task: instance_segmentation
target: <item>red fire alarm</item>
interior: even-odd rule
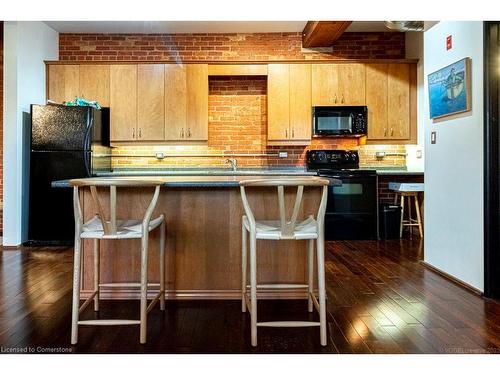
[[[452,37],[450,34],[448,37],[447,35],[446,42],[446,50],[448,50],[452,49]]]

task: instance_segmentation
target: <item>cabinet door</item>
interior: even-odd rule
[[[268,140],[274,141],[279,140],[288,140],[290,136],[289,132],[290,116],[289,118],[290,102],[290,92],[289,88],[290,80],[290,65],[286,64],[270,64],[268,67],[268,112],[267,116],[268,127],[267,132],[268,136]]]
[[[368,139],[382,139],[388,136],[387,130],[388,98],[387,86],[388,80],[388,64],[366,64],[366,102],[368,109]]]
[[[75,99],[75,97],[79,95],[79,65],[49,65],[48,72],[48,96],[47,100],[51,100],[60,103],[67,101],[71,101]]]
[[[410,73],[409,64],[388,64],[388,71],[388,133],[390,139],[408,139],[410,136]]]
[[[338,94],[339,73],[337,64],[312,64],[312,105],[317,106],[340,105],[340,98]]]
[[[136,131],[137,123],[137,65],[110,65],[110,93],[111,137],[111,141],[131,141],[137,139]]]
[[[311,65],[307,64],[291,64],[289,67],[290,71],[289,78],[289,118],[291,137],[292,139],[301,140],[311,140],[312,122],[311,97]]]
[[[338,64],[338,98],[340,105],[365,105],[365,66],[362,64]]]
[[[165,140],[181,140],[185,137],[187,128],[186,124],[187,118],[187,97],[186,74],[186,68],[184,65],[172,64],[165,64]]]
[[[103,107],[109,107],[110,103],[109,97],[110,93],[110,89],[109,85],[110,79],[110,65],[80,65],[80,88],[79,95],[87,100],[96,101]]]
[[[186,66],[187,107],[187,123],[186,140],[208,140],[208,64],[192,64]]]
[[[137,139],[143,141],[147,141],[164,140],[165,118],[165,102],[164,91],[165,87],[164,78],[164,64],[144,64],[137,66]]]

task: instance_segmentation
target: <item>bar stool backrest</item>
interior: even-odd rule
[[[96,215],[98,216],[102,224],[105,235],[117,235],[117,217],[116,213],[117,199],[117,187],[123,188],[152,187],[154,188],[153,196],[142,220],[142,226],[143,232],[147,232],[148,227],[159,196],[160,188],[163,182],[160,180],[149,180],[145,181],[140,179],[128,178],[95,178],[73,179],[69,181],[70,186],[73,186],[73,202],[76,228],[81,229],[83,222],[83,218],[79,195],[79,188],[83,189],[89,187],[91,196],[97,211]],[[109,188],[110,199],[109,200],[109,217],[106,216],[98,194],[98,187],[105,188]]]
[[[293,234],[302,202],[304,187],[315,187],[322,188],[321,198],[316,217],[318,224],[318,229],[322,230],[324,222],[327,201],[327,197],[329,180],[324,178],[314,177],[310,178],[286,178],[266,179],[244,180],[240,182],[240,190],[244,209],[250,225],[250,230],[254,232],[256,227],[255,217],[248,201],[245,188],[248,187],[277,187],[281,232],[283,238],[293,238]],[[294,205],[290,220],[286,217],[285,196],[285,187],[297,187]]]

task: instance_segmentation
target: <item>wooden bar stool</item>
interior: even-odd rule
[[[251,316],[251,346],[257,346],[257,327],[305,327],[320,326],[320,345],[327,346],[326,305],[326,298],[324,260],[324,222],[329,180],[321,178],[314,177],[310,178],[300,178],[245,180],[240,182],[240,188],[245,214],[242,218],[242,312],[246,312],[247,306]],[[261,285],[257,284],[257,239],[264,240],[308,240],[307,267],[308,284],[269,284]],[[262,287],[283,289],[300,287],[308,289],[308,311],[312,312],[314,307],[319,311],[320,322],[302,321],[283,321],[257,322],[257,289]],[[276,220],[256,220],[251,209],[246,193],[246,187],[277,187],[280,218]],[[298,221],[298,216],[301,205],[304,187],[318,187],[322,189],[321,199],[316,217],[310,216],[304,220]],[[285,187],[297,187],[295,201],[290,221],[286,216],[285,199]],[[314,241],[316,245],[318,276],[318,298],[314,295],[313,286]],[[250,286],[247,285],[247,231],[250,238]],[[250,300],[248,296],[248,287],[250,287]]]
[[[144,180],[130,178],[88,178],[70,180],[70,184],[73,188],[75,227],[73,288],[71,344],[76,344],[78,340],[78,325],[140,325],[140,344],[146,343],[147,315],[159,300],[161,310],[165,310],[165,292],[164,288],[165,280],[165,219],[163,214],[153,220],[151,218],[159,196],[162,181]],[[100,267],[100,240],[117,240],[120,239],[141,239],[141,274],[139,283],[100,283],[99,273]],[[99,292],[101,287],[140,287],[140,320],[133,320],[115,319],[79,320],[79,314],[94,300],[94,311],[99,311]],[[117,203],[117,187],[123,188],[138,187],[149,187],[154,188],[154,194],[142,220],[128,219],[117,219],[116,211]],[[82,259],[81,239],[94,239],[94,289],[92,295],[79,306],[80,296],[81,263]],[[149,233],[159,227],[160,229],[160,284],[148,284],[148,245]],[[84,223],[80,202],[79,189],[89,188],[93,202],[97,212],[93,218]],[[109,188],[109,212],[106,216],[98,194],[98,188]],[[147,302],[147,295],[148,287],[159,287],[159,291],[148,306]]]
[[[424,191],[424,183],[403,183],[389,182],[389,189],[395,192],[394,204],[398,204],[398,199],[402,208],[401,212],[400,235],[402,238],[403,228],[405,227],[409,227],[411,235],[414,226],[418,227],[420,237],[423,237],[423,230],[418,193]],[[408,204],[408,219],[404,220],[405,206],[405,198],[407,198]],[[416,219],[412,217],[412,197],[413,198],[416,215]]]

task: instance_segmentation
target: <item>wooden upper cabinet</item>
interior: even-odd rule
[[[287,140],[289,139],[290,118],[290,66],[287,64],[270,64],[268,68],[268,100],[267,127],[268,140],[272,141]]]
[[[74,100],[79,94],[80,77],[79,73],[80,69],[80,65],[49,65],[48,70],[48,95],[47,100],[51,100],[60,103]]]
[[[388,64],[388,80],[387,84],[388,88],[388,126],[389,138],[394,139],[408,139],[410,136],[410,68],[409,64]]]
[[[416,89],[412,77],[412,71],[415,75],[415,69],[414,65],[403,63],[392,63],[386,64],[380,63],[366,64],[366,101],[368,109],[368,140],[411,141],[415,141],[416,115],[411,112],[416,110]]]
[[[325,106],[338,105],[340,99],[338,90],[339,80],[339,71],[338,64],[312,64],[312,71],[311,83],[312,87],[312,106]]]
[[[80,65],[79,73],[80,75],[80,84],[79,95],[85,99],[91,101],[96,101],[103,107],[110,107],[110,65]]]
[[[290,124],[291,138],[295,140],[311,141],[312,125],[311,87],[311,65],[307,64],[291,64],[289,68],[290,77],[289,84],[289,91],[290,111],[289,118]]]
[[[338,64],[338,103],[335,104],[354,106],[361,105],[365,105],[366,101],[365,90],[365,64]]]
[[[137,65],[110,65],[110,89],[111,141],[137,141]]]
[[[204,141],[208,140],[208,64],[188,64],[186,68],[187,105],[187,121],[186,140],[191,140]]]
[[[388,64],[366,64],[366,102],[368,109],[368,139],[381,139],[387,136],[388,94],[388,89],[387,85],[388,81]]]
[[[137,66],[137,135],[136,139],[143,141],[155,141],[164,140],[165,126],[165,96],[164,71],[165,69],[163,64],[145,64]]]
[[[294,142],[310,142],[311,138],[311,65],[307,64],[270,64],[268,68],[268,140],[274,144],[278,142],[285,144],[291,144]]]
[[[186,66],[178,64],[165,64],[165,140],[181,140],[186,136],[187,122],[187,94],[186,71]]]

